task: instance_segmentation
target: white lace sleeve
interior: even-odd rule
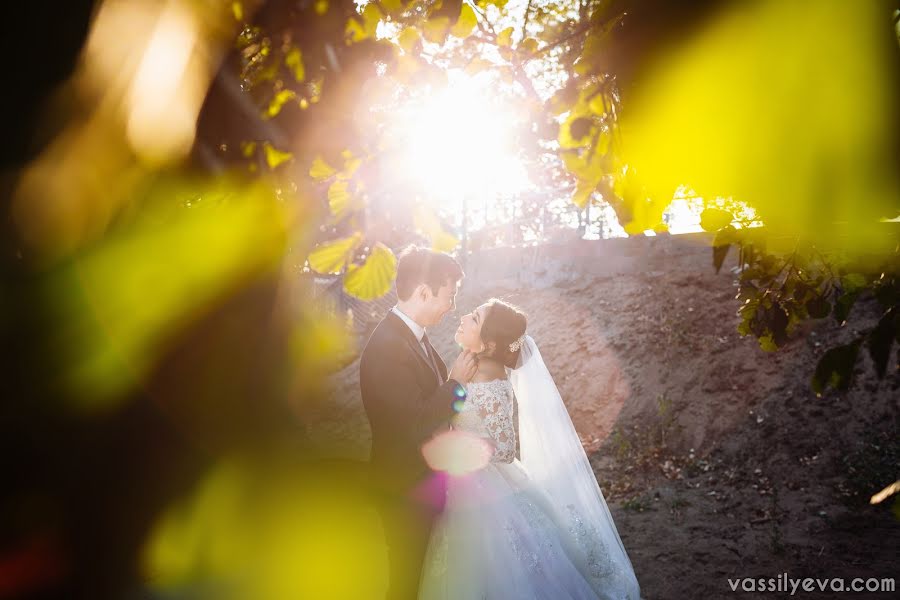
[[[470,399],[473,407],[491,440],[495,449],[491,462],[501,462],[510,463],[515,459],[516,443],[516,434],[513,421],[513,396],[511,387],[508,381],[504,380],[476,384],[471,387]]]

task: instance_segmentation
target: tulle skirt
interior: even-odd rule
[[[509,463],[490,463],[484,468],[464,476],[451,476],[447,483],[447,496],[444,510],[434,525],[423,565],[419,595],[420,600],[488,599],[492,600],[523,599],[592,599],[609,597],[599,587],[597,578],[591,576],[591,561],[578,544],[578,531],[567,530],[551,500],[531,482],[520,461]]]

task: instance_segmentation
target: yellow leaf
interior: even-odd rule
[[[290,68],[297,82],[302,82],[305,77],[305,68],[302,59],[302,54],[299,48],[293,48],[287,55],[285,59],[285,63],[288,68]]]
[[[382,12],[374,2],[370,2],[364,8],[360,19],[356,17],[351,17],[346,23],[345,33],[351,42],[358,42],[375,36],[378,24],[383,16]]]
[[[242,155],[246,158],[250,158],[254,153],[258,144],[254,141],[243,141],[240,146]]]
[[[588,203],[595,188],[591,183],[584,180],[578,180],[573,198],[573,203],[577,205],[580,208],[584,208]]]
[[[328,194],[329,208],[335,217],[342,218],[347,214],[362,207],[362,201],[358,194],[351,194],[349,190],[349,183],[344,180],[337,180],[329,187]]]
[[[279,114],[284,104],[297,96],[293,90],[281,90],[275,94],[266,111],[265,118],[273,118]]]
[[[538,47],[538,43],[536,39],[529,37],[522,41],[519,46],[520,49],[532,55],[536,51]]]
[[[413,217],[414,226],[424,235],[430,239],[434,250],[445,252],[453,251],[459,244],[459,240],[444,230],[439,219],[434,211],[427,207],[420,205],[416,207]]]
[[[349,40],[351,42],[357,42],[365,39],[365,31],[363,27],[355,17],[350,17],[347,22],[345,29],[345,35]]]
[[[466,65],[465,72],[470,75],[473,75],[496,66],[495,64],[482,58],[476,57]]]
[[[509,47],[511,44],[511,37],[514,31],[514,27],[508,27],[500,32],[497,36],[497,45],[503,47]]]
[[[583,147],[587,145],[591,139],[587,132],[584,131],[586,123],[586,117],[582,114],[571,112],[559,130],[558,141],[561,148],[568,149]],[[575,131],[572,130],[574,125]]]
[[[344,280],[344,288],[347,293],[362,300],[373,300],[383,296],[389,292],[396,275],[396,258],[390,249],[379,242],[373,249],[371,253],[362,266],[350,265]]]
[[[575,151],[561,152],[562,160],[568,171],[579,178],[586,178],[586,161]]]
[[[319,181],[329,178],[336,173],[336,170],[325,162],[321,157],[316,157],[311,166],[309,173],[310,177]]]
[[[322,244],[312,251],[308,257],[310,267],[315,271],[321,274],[340,274],[352,258],[353,253],[362,239],[362,234],[356,233],[351,236]]]
[[[389,14],[392,14],[400,11],[403,7],[402,0],[380,0],[381,6],[386,9]]]
[[[460,245],[460,240],[451,234],[445,231],[441,231],[435,238],[432,238],[432,250],[439,252],[444,252],[449,253],[456,249]]]
[[[607,110],[607,105],[604,93],[599,93],[591,99],[589,103],[589,107],[593,113],[601,116],[605,114]]]
[[[498,69],[498,73],[503,81],[508,84],[513,84],[515,81],[515,75],[513,69],[507,66],[505,66]]]
[[[582,57],[577,60],[576,61],[573,66],[575,72],[580,75],[584,76],[588,74],[592,71],[593,66],[590,60],[586,60]]]
[[[270,143],[265,143],[264,146],[266,161],[270,169],[274,169],[286,162],[292,160],[293,156],[292,153],[281,151],[275,148]]]
[[[348,182],[340,180],[333,182],[329,188],[327,194],[330,209],[333,215],[337,216],[341,216],[346,210],[350,200],[350,195],[348,189]]]
[[[449,17],[439,17],[437,18],[429,19],[424,26],[424,36],[427,41],[437,44],[442,44],[445,42],[449,28]]]
[[[361,165],[363,161],[362,158],[356,158],[349,150],[345,150],[340,154],[345,160],[343,169],[339,172],[337,174],[338,179],[346,180],[351,178],[352,176]]]
[[[461,8],[459,19],[450,31],[451,35],[460,38],[465,38],[469,36],[477,24],[477,18],[472,7],[464,3]]]
[[[404,52],[409,53],[412,51],[415,44],[420,38],[420,33],[415,27],[407,27],[400,32],[397,39],[399,44],[404,51]]]

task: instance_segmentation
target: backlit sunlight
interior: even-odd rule
[[[423,95],[397,112],[392,128],[398,147],[402,149],[399,163],[402,169],[398,174],[424,193],[425,198],[438,202],[452,213],[462,209],[463,198],[480,204],[494,201],[500,193],[510,194],[522,191],[530,185],[526,171],[517,155],[515,144],[515,129],[520,125],[517,108],[490,94],[490,81],[484,78],[473,78],[460,71],[450,71],[448,86]]]

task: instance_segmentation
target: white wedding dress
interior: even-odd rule
[[[631,566],[591,471],[590,482],[584,482],[587,459],[534,342],[529,336],[523,359],[533,358],[528,371],[510,371],[515,383],[517,375],[540,375],[518,383],[528,385],[514,393],[514,384],[507,380],[468,384],[468,398],[453,423],[454,429],[489,443],[491,453],[488,463],[466,474],[447,475],[446,504],[433,529],[422,570],[419,600],[594,599],[599,598],[639,600],[639,588]],[[530,396],[529,401],[539,400],[549,406],[520,407],[520,428],[523,432],[521,461],[516,458],[517,433],[512,420],[516,395]],[[557,463],[550,445],[537,432],[549,433],[564,442],[557,450],[565,463]],[[539,475],[559,470],[564,480]],[[529,456],[538,475],[529,472]],[[556,398],[549,398],[548,379]],[[553,413],[545,412],[558,401]],[[574,472],[575,462],[582,472]]]

